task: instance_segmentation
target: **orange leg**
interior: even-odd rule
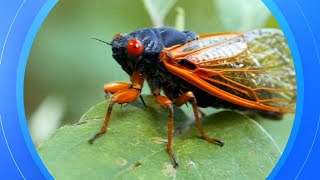
[[[108,111],[101,129],[100,131],[90,138],[88,142],[91,144],[99,137],[106,133],[110,119],[111,114],[114,103],[125,104],[131,103],[138,99],[143,85],[144,79],[143,75],[140,72],[138,67],[137,70],[134,71],[132,77],[131,75],[131,80],[132,84],[121,82],[110,83],[105,85],[104,90],[106,93],[111,92],[111,93],[115,93],[112,97],[111,101],[108,108]]]
[[[221,146],[223,146],[224,142],[221,140],[213,138],[208,137],[204,131],[200,120],[199,115],[196,98],[192,92],[188,92],[186,93],[185,93],[180,96],[175,100],[175,104],[178,106],[180,106],[186,103],[186,102],[190,102],[192,105],[196,122],[199,130],[203,139],[208,140],[206,141],[211,142],[217,144]]]
[[[143,86],[144,81],[144,77],[140,72],[139,68],[137,68],[133,73],[132,77],[131,75],[131,80],[132,84],[127,83],[123,82],[118,82],[106,84],[104,88],[105,92],[108,93],[108,92],[115,93],[112,97],[110,104],[109,104],[107,113],[105,117],[105,120],[101,129],[101,130],[88,140],[88,141],[91,145],[97,138],[101,136],[107,131],[108,123],[109,123],[112,110],[114,103],[125,104],[127,104],[133,102],[139,98],[141,90]]]
[[[132,86],[132,85],[126,82],[110,82],[112,83],[108,83],[104,85],[105,98],[107,99],[111,98],[109,96],[109,93],[113,94],[121,90],[128,89]],[[143,99],[141,95],[140,97],[141,101],[142,101],[144,106],[146,107],[146,104]]]
[[[178,160],[172,150],[172,146],[173,128],[173,102],[166,97],[164,96],[156,95],[156,99],[157,103],[164,107],[168,109],[169,113],[168,126],[168,137],[167,150],[169,154],[172,158],[174,162],[174,167],[177,167],[178,165]]]
[[[125,89],[117,92],[113,95],[110,103],[108,107],[108,110],[106,115],[105,120],[100,131],[90,138],[88,141],[91,144],[99,137],[103,135],[107,130],[108,124],[109,123],[112,110],[114,103],[125,104],[133,102],[140,96],[140,90],[136,89]]]
[[[128,89],[130,88],[131,84],[126,82],[110,82],[112,83],[108,83],[104,85],[105,98],[108,99],[109,99],[109,93],[113,94],[121,90]]]

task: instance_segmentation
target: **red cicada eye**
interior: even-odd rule
[[[139,40],[135,39],[132,39],[128,41],[127,48],[130,55],[134,56],[138,56],[142,53],[143,49],[143,46]]]
[[[123,34],[119,33],[116,33],[118,34],[114,35],[113,39],[115,39]]]

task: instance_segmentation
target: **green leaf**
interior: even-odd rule
[[[259,124],[243,115],[230,111],[224,111],[205,117],[203,125],[205,130],[209,136],[219,138],[225,141],[225,145],[221,147],[201,139],[194,123],[185,113],[178,108],[175,109],[175,128],[182,130],[173,139],[173,150],[179,159],[180,165],[177,169],[173,168],[171,159],[166,150],[167,126],[167,110],[154,103],[154,98],[149,96],[144,98],[148,106],[145,109],[140,101],[134,103],[122,108],[118,105],[115,105],[107,133],[101,137],[92,145],[88,144],[87,140],[101,128],[106,110],[109,101],[98,104],[88,111],[77,124],[64,126],[58,130],[38,148],[38,152],[46,166],[56,179],[108,179],[112,178],[121,179],[196,179],[259,179],[266,178],[273,168],[280,157],[280,152],[273,140]]]
[[[178,0],[165,0],[167,1],[159,0],[143,0],[145,7],[149,14],[151,18],[154,25],[158,27],[163,26],[164,26],[164,20],[166,16],[171,9],[177,1]]]
[[[294,120],[294,116],[293,114],[289,114],[284,116],[283,120],[273,120],[273,121],[268,119],[258,118],[257,121],[273,138],[279,147],[282,153],[287,144],[292,128]]]

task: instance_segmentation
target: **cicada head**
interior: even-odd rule
[[[127,34],[118,34],[116,35],[115,35],[111,43],[112,47],[113,57],[121,66],[122,68],[127,74],[132,75],[135,66],[139,60],[139,56],[142,54],[143,48],[143,47],[140,41]]]
[[[114,59],[121,65],[123,70],[127,72],[131,76],[135,68],[148,69],[148,73],[153,73],[152,70],[157,71],[152,67],[156,67],[160,62],[159,56],[163,49],[187,43],[197,38],[194,32],[189,31],[185,31],[181,32],[171,28],[165,27],[159,28],[146,28],[137,30],[127,34],[116,34],[111,42],[113,54]]]
[[[131,76],[134,70],[134,69],[140,67],[141,64],[154,64],[159,62],[158,59],[159,52],[161,51],[163,46],[157,40],[157,39],[151,36],[145,32],[139,32],[142,31],[148,31],[146,30],[139,30],[141,31],[136,31],[129,34],[117,34],[111,43],[112,47],[113,54],[113,58],[121,65],[123,70],[127,72]]]

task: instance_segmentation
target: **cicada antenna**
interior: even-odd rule
[[[101,42],[102,42],[108,45],[112,46],[112,43],[107,42],[100,39],[94,38],[90,38]]]

